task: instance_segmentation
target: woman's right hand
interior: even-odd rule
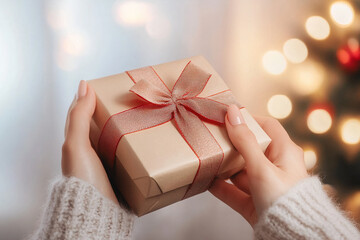
[[[226,127],[230,139],[235,147],[244,158],[245,162],[245,169],[231,178],[232,184],[226,182],[220,179],[215,180],[210,190],[211,193],[238,212],[253,226],[257,221],[259,216],[275,201],[297,183],[303,179],[309,177],[305,166],[303,150],[291,140],[288,134],[282,126],[277,120],[267,117],[257,117],[255,118],[265,132],[269,135],[272,141],[264,154],[258,144],[254,135],[249,129],[244,121],[240,111],[236,105],[231,105],[225,118]]]

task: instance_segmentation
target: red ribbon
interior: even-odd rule
[[[220,124],[223,124],[228,104],[235,102],[230,91],[226,90],[204,98],[197,96],[202,92],[211,76],[195,65],[190,61],[185,67],[171,91],[168,88],[152,67],[147,67],[126,72],[135,84],[135,85],[129,90],[144,100],[144,104],[138,106],[113,115],[106,122],[99,139],[98,148],[98,153],[109,168],[113,167],[117,147],[119,142],[124,135],[150,128],[163,124],[173,119],[176,127],[184,139],[199,159],[199,166],[196,174],[184,197],[186,198],[207,190],[212,181],[215,177],[220,167],[224,157],[223,150],[201,119],[206,120]]]

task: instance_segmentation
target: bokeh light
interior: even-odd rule
[[[292,110],[292,105],[291,101],[287,96],[278,94],[280,95],[275,95],[270,98],[267,104],[267,109],[270,115],[278,119],[283,119],[290,115],[290,114]]]
[[[349,118],[351,119],[348,119],[342,124],[340,132],[341,132],[341,137],[344,142],[348,144],[356,144],[360,142],[360,120],[353,118]]]
[[[360,59],[359,42],[356,38],[349,38],[347,42],[347,44],[351,52],[353,53],[356,58]]]
[[[339,49],[338,51],[337,49],[336,55],[338,60],[342,65],[346,65],[350,63],[351,59],[351,57],[350,52],[349,52],[344,49]]]
[[[317,40],[323,40],[327,38],[329,36],[330,32],[330,27],[327,21],[323,18],[319,16],[313,16],[308,18],[305,25],[307,33],[313,38]]]
[[[83,35],[79,34],[70,34],[60,39],[60,47],[63,52],[64,50],[64,53],[74,56],[78,56],[82,55],[85,51],[87,47],[88,42],[87,44],[86,38]]]
[[[145,24],[150,20],[152,16],[152,12],[151,5],[145,2],[137,1],[119,1],[115,3],[114,8],[114,16],[116,21],[120,24],[125,25],[136,26],[140,26]]]
[[[267,72],[271,74],[278,75],[284,72],[287,66],[287,62],[284,56],[281,52],[275,50],[271,50],[267,52],[263,55],[262,62],[264,68]]]
[[[293,68],[291,72],[291,79],[290,83],[294,91],[302,95],[306,95],[315,93],[322,85],[324,81],[326,73],[324,67],[320,64],[311,60],[307,60],[307,61]]]
[[[286,41],[283,47],[283,51],[286,57],[290,62],[295,63],[300,63],[304,61],[307,58],[308,54],[308,50],[304,42],[298,39],[294,38]]]
[[[317,162],[317,155],[314,149],[309,148],[305,148],[304,151],[304,157],[305,165],[307,170],[310,170],[314,168]]]
[[[353,193],[344,201],[344,205],[345,209],[347,212],[351,217],[353,219],[358,222],[360,221],[360,191],[358,190]]]
[[[330,13],[331,17],[335,23],[337,23],[339,26],[346,27],[352,24],[354,20],[354,12],[353,8],[348,2],[344,1],[338,1],[333,3],[332,3],[330,7]]]
[[[318,134],[322,134],[328,131],[330,128],[332,124],[332,120],[331,116],[328,111],[327,111],[324,109],[316,109],[312,111],[311,111],[307,118],[307,125],[310,130],[314,133]]]

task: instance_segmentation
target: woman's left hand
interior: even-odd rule
[[[100,160],[92,146],[89,138],[90,124],[96,105],[96,98],[94,90],[83,80],[79,84],[78,92],[69,109],[65,129],[65,140],[62,149],[62,172],[65,177],[75,177],[83,180],[93,185],[101,193],[106,197],[118,204],[118,202],[105,170]]]

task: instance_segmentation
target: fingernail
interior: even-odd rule
[[[77,95],[77,99],[82,97],[86,95],[87,91],[87,85],[86,81],[82,80],[81,80],[79,84]]]
[[[229,106],[228,109],[227,113],[228,119],[231,125],[238,125],[244,123],[244,120],[239,109],[236,105],[233,104]]]

